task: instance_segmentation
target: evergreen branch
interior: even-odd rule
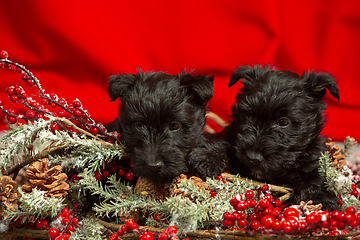
[[[84,217],[86,218],[82,219],[81,224],[78,224],[79,227],[76,230],[76,231],[71,234],[71,239],[74,240],[98,240],[107,239],[106,235],[103,234],[104,230],[104,227],[97,220],[92,217]]]
[[[342,150],[342,154],[346,157],[348,157],[350,154],[351,148],[357,144],[357,141],[353,138],[352,138],[349,136],[347,136],[344,142],[344,149]]]
[[[64,198],[54,198],[44,199],[44,191],[38,190],[34,188],[31,193],[25,195],[19,187],[19,191],[21,194],[21,198],[19,199],[20,205],[19,209],[15,209],[15,211],[10,210],[6,210],[5,216],[6,214],[10,220],[16,220],[21,217],[22,222],[24,222],[30,217],[35,217],[35,219],[48,216],[52,218],[56,217],[58,213],[66,204],[63,204]]]

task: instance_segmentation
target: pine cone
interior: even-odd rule
[[[136,184],[135,188],[136,192],[146,197],[151,197],[157,200],[163,200],[167,197],[169,196],[169,192],[166,187],[166,186],[161,185],[157,185],[145,178],[141,177],[139,177]]]
[[[312,212],[315,211],[320,211],[322,207],[322,205],[321,203],[316,205],[312,205],[313,202],[314,201],[310,200],[306,203],[305,201],[301,201],[300,205],[296,205],[290,206],[296,208],[299,212],[299,216],[300,218],[304,218]]]
[[[62,169],[61,165],[57,165],[50,169],[47,168],[47,163],[48,159],[44,158],[41,162],[37,161],[32,164],[28,169],[25,174],[25,178],[29,181],[30,185],[23,185],[22,190],[27,193],[31,192],[33,188],[37,188],[37,189],[45,191],[44,197],[47,198],[54,197],[58,198],[66,195],[69,188],[69,185],[65,182],[67,179],[67,175],[64,173],[60,173]]]
[[[207,184],[201,179],[197,177],[193,176],[188,179],[186,175],[185,174],[181,174],[179,179],[176,180],[174,187],[170,189],[170,191],[171,195],[175,195],[180,196],[189,197],[191,201],[196,201],[187,194],[179,189],[178,184],[182,182],[183,181],[191,181],[195,186],[198,190],[203,189],[205,190],[205,194],[209,192],[209,188]]]
[[[7,208],[11,210],[14,210],[14,208],[18,208],[18,204],[16,202],[21,196],[21,195],[18,191],[18,187],[17,183],[7,176],[3,176],[0,180],[0,222],[3,218],[5,208]]]
[[[329,154],[330,152],[330,157],[332,160],[332,165],[335,169],[339,170],[340,169],[344,166],[348,164],[347,163],[344,159],[345,159],[345,156],[342,154],[340,149],[339,146],[335,146],[334,147],[335,143],[334,141],[333,143],[331,138],[328,138],[325,144],[326,144]]]

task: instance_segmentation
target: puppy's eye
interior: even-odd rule
[[[175,121],[173,122],[169,125],[169,130],[172,131],[176,131],[180,129],[181,128],[181,124],[178,122]]]
[[[282,118],[280,119],[278,124],[280,125],[278,126],[284,127],[290,124],[290,120],[287,118]]]

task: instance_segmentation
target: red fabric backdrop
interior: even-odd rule
[[[323,133],[336,140],[342,140],[349,135],[360,141],[360,77],[359,73],[360,59],[360,1],[219,1],[121,1],[24,1],[0,1],[0,49],[7,50],[11,59],[24,65],[36,75],[46,92],[55,93],[69,101],[79,98],[95,120],[106,124],[117,116],[117,102],[111,102],[107,94],[108,77],[119,72],[135,73],[137,67],[147,70],[166,71],[174,74],[186,68],[196,69],[198,73],[215,75],[215,93],[210,105],[210,110],[228,120],[231,108],[240,84],[228,89],[227,84],[233,70],[241,64],[271,63],[281,70],[291,70],[300,74],[305,70],[313,69],[332,73],[337,78],[341,96],[339,102],[326,95],[328,122]],[[19,75],[0,68],[0,96],[6,108],[23,109],[21,105],[9,103],[5,88],[12,85],[24,85]],[[5,128],[4,118],[1,113],[1,129]]]

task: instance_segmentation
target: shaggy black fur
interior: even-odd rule
[[[324,138],[319,135],[325,123],[324,114],[327,105],[322,101],[327,89],[333,97],[339,99],[340,95],[334,78],[325,73],[306,72],[301,76],[289,71],[279,71],[267,67],[254,66],[256,67],[242,66],[235,70],[229,82],[230,87],[243,78],[243,86],[236,98],[236,103],[233,108],[232,121],[223,133],[228,141],[232,146],[228,152],[230,160],[230,173],[237,174],[264,182],[280,185],[285,185],[294,189],[294,196],[291,203],[299,204],[301,200],[312,200],[316,203],[323,203],[323,209],[332,210],[338,208],[336,196],[325,189],[323,182],[318,173],[320,152],[326,151]]]
[[[205,125],[205,116],[207,103],[213,95],[213,77],[194,75],[183,72],[177,75],[172,75],[161,72],[140,72],[136,74],[123,74],[110,76],[109,96],[113,102],[120,96],[120,111],[118,119],[106,127],[111,131],[117,131],[122,135],[121,139],[132,162],[133,170],[136,176],[142,176],[156,183],[168,183],[181,174],[191,172],[204,179],[204,174],[209,174],[208,169],[200,170],[192,169],[198,166],[197,159],[193,158],[189,164],[188,155],[199,145],[204,142],[203,129]]]

